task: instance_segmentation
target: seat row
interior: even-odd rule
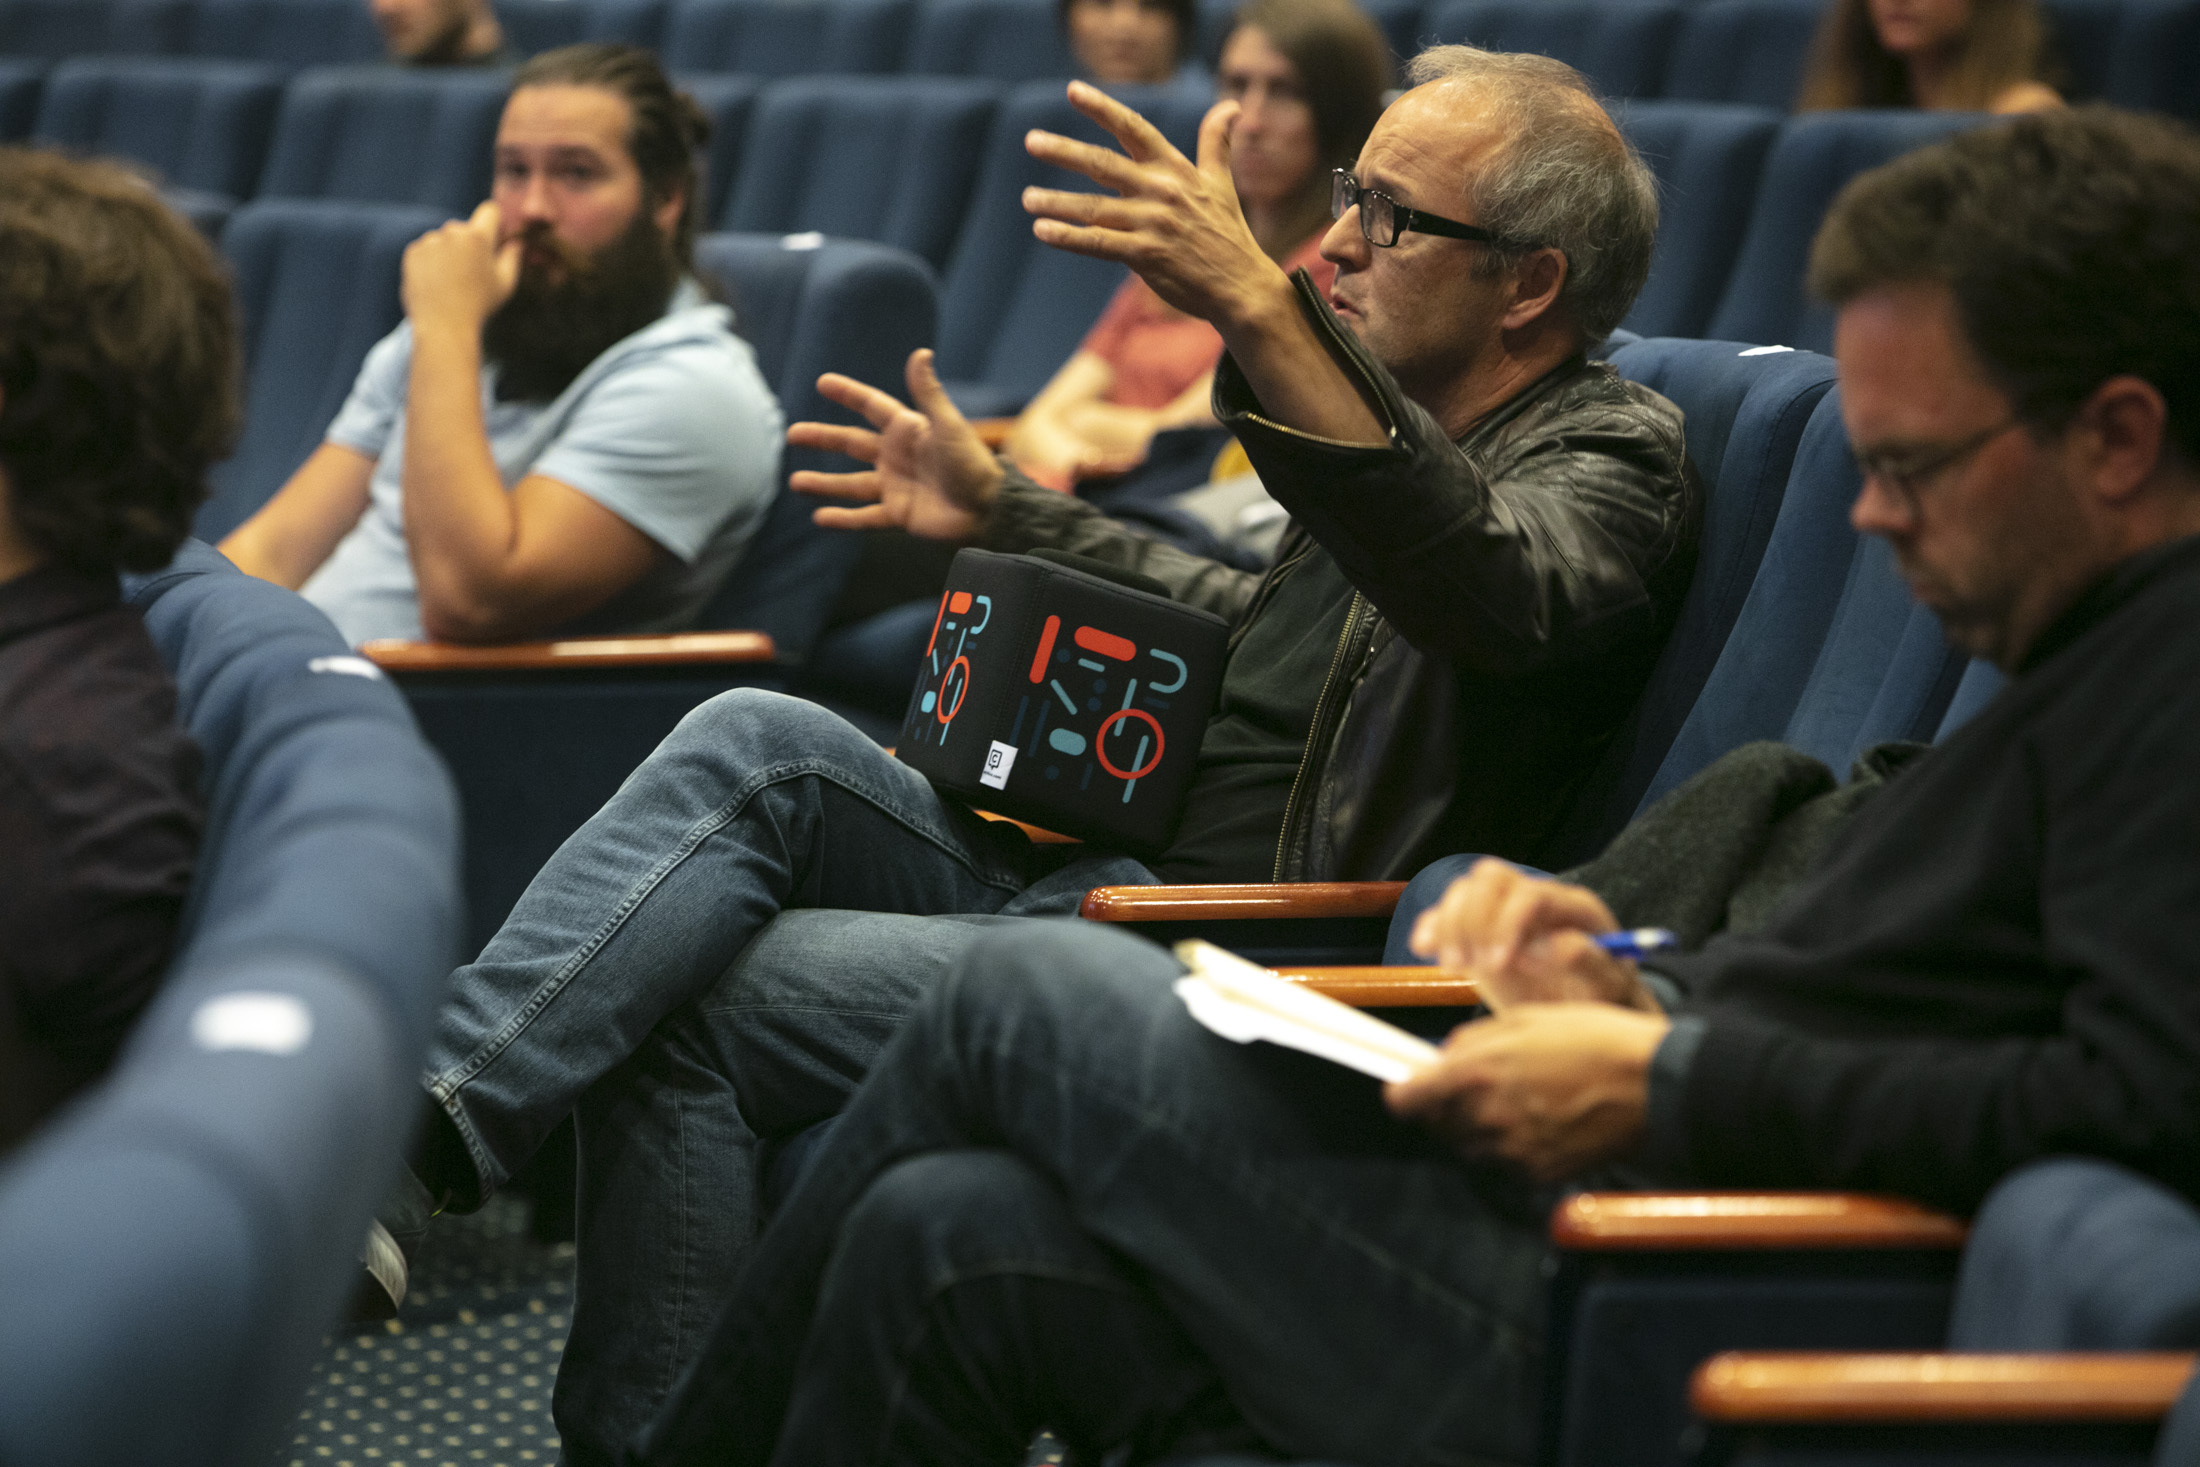
[[[675,70],[787,75],[910,72],[1014,81],[1068,76],[1073,67],[1049,0],[505,0],[497,7],[513,50],[525,55],[582,40],[616,40],[653,47]],[[1432,42],[1461,42],[1554,55],[1581,68],[1611,95],[1742,102],[1785,108],[1793,98],[1822,4],[1817,0],[1370,0],[1364,2],[1402,57]],[[193,55],[302,66],[379,60],[383,47],[362,0],[0,0],[0,57],[56,59],[95,53]],[[2045,0],[2071,94],[2200,116],[2200,4],[2193,0]],[[1199,0],[1200,50],[1210,58],[1217,53],[1237,0]]]

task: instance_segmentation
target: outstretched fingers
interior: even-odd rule
[[[868,464],[876,464],[880,451],[880,438],[876,432],[851,426],[800,420],[787,428],[786,440],[789,446],[841,454]]]
[[[1235,100],[1224,100],[1211,107],[1202,120],[1197,141],[1197,169],[1212,181],[1227,187],[1233,197],[1235,192],[1234,177],[1231,172],[1233,127],[1243,109]]]
[[[927,348],[920,348],[912,352],[905,369],[905,378],[912,402],[916,409],[932,422],[960,424],[965,421],[937,376],[935,352]]]
[[[1040,129],[1034,129],[1026,134],[1025,148],[1033,158],[1091,178],[1094,182],[1122,193],[1129,193],[1137,186],[1140,176],[1139,164],[1118,151]]]
[[[827,373],[820,377],[817,384],[820,393],[828,399],[861,415],[875,428],[884,430],[904,406],[890,394],[838,373]]]
[[[882,496],[881,475],[874,470],[834,473],[812,470],[802,470],[789,475],[788,487],[797,492],[824,497],[876,502]]]
[[[1182,156],[1160,130],[1134,110],[1090,83],[1072,80],[1067,89],[1068,98],[1075,107],[1115,137],[1133,162],[1142,163],[1161,158]]]

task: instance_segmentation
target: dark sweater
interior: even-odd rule
[[[1694,1043],[1670,1110],[1689,1175],[1706,1185],[1847,1187],[1890,1191],[1967,1211],[2001,1175],[2035,1156],[2076,1152],[2116,1159],[2200,1198],[2200,537],[2136,556],[2086,593],[2044,634],[2011,685],[1968,726],[1901,774],[1862,812],[1767,928],[1658,964],[1690,993],[1676,1037]]]
[[[47,568],[0,584],[0,1153],[23,1139],[56,1105],[104,1071],[161,981],[191,873],[201,822],[198,751],[175,721],[175,690],[137,613],[119,604],[116,582]]]

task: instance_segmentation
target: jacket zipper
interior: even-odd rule
[[[1355,590],[1348,605],[1347,615],[1315,706],[1306,743],[1288,796],[1278,840],[1272,880],[1281,882],[1300,796],[1316,744],[1320,739],[1331,694],[1341,667],[1358,626],[1363,599],[1361,593]]]

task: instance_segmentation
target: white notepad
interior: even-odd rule
[[[1174,985],[1195,1020],[1215,1033],[1240,1044],[1261,1040],[1309,1053],[1390,1083],[1403,1079],[1436,1060],[1437,1047],[1405,1031],[1319,993],[1276,977],[1273,973],[1202,940],[1176,943],[1174,953],[1192,971]]]

